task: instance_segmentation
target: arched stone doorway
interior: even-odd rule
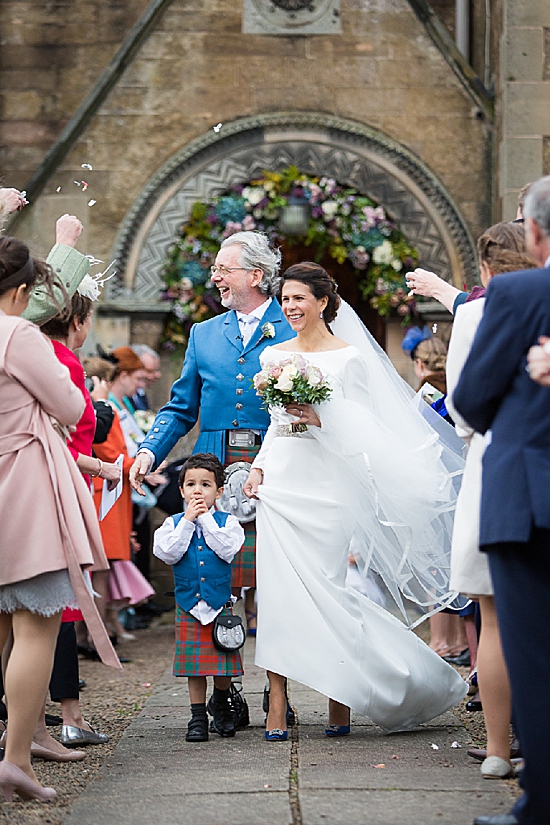
[[[356,188],[379,202],[399,225],[411,244],[419,250],[421,264],[458,286],[474,283],[477,272],[475,247],[467,225],[444,187],[426,165],[405,148],[378,131],[361,124],[324,114],[275,113],[237,120],[223,125],[219,133],[211,132],[192,142],[166,163],[148,183],[125,218],[115,244],[114,255],[118,261],[118,275],[109,282],[103,311],[114,311],[146,316],[162,314],[167,310],[160,300],[161,272],[168,246],[172,243],[193,202],[209,199],[236,184],[259,177],[264,169],[276,170],[293,164],[307,174],[329,176]]]

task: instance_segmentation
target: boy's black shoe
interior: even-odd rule
[[[243,688],[241,683],[232,682],[229,689],[231,702],[235,713],[235,724],[236,730],[241,730],[247,727],[250,723],[249,708],[246,700],[242,692]]]
[[[235,711],[231,699],[229,690],[223,691],[214,688],[214,692],[207,705],[207,709],[213,718],[210,724],[210,731],[217,733],[223,737],[231,737],[235,736],[236,726],[236,720]]]
[[[208,721],[206,716],[202,717],[196,716],[189,721],[185,741],[190,742],[199,742],[208,741],[209,736],[208,731]]]

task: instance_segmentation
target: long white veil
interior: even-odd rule
[[[343,515],[353,526],[352,550],[364,575],[374,579],[386,595],[386,608],[413,627],[431,613],[449,604],[458,594],[449,592],[450,553],[454,511],[464,465],[464,446],[452,427],[423,402],[418,402],[412,389],[398,374],[389,359],[348,304],[342,301],[337,318],[330,326],[335,335],[358,349],[366,366],[367,386],[353,399],[335,399],[323,409],[323,427],[309,430],[330,455],[335,483],[344,485],[347,492],[347,512]]]

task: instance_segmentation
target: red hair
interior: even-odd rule
[[[131,373],[144,368],[144,366],[141,360],[129,346],[123,346],[113,350],[112,354],[116,360],[116,367],[114,376],[114,380],[123,372]]]

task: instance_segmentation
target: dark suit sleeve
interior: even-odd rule
[[[197,324],[191,330],[181,375],[172,387],[170,400],[158,413],[146,438],[142,443],[141,447],[150,450],[154,453],[157,467],[175,445],[194,425],[198,419],[200,404],[202,384],[197,362],[196,349],[196,334]]]
[[[113,422],[114,415],[114,411],[108,403],[101,401],[93,401],[93,404],[96,415],[96,428],[93,443],[103,443],[107,438]]]
[[[453,404],[466,421],[478,432],[484,433],[489,429],[504,397],[509,390],[526,354],[525,323],[520,319],[518,303],[512,298],[507,283],[498,284],[498,280],[491,282],[488,289],[484,314],[480,324],[469,356],[465,364],[452,398]]]

